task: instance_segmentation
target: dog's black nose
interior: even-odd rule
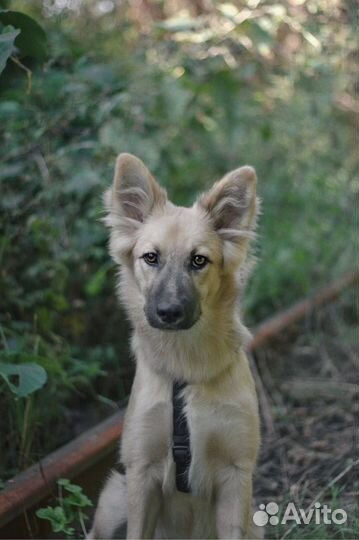
[[[184,310],[181,304],[171,304],[163,302],[157,306],[157,314],[161,321],[168,324],[172,324],[178,322],[183,318],[184,314]]]

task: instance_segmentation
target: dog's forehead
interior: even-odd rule
[[[152,215],[143,226],[139,232],[138,241],[139,246],[143,246],[147,244],[163,251],[168,251],[187,252],[199,247],[212,246],[216,250],[216,237],[204,213],[195,207],[187,208],[169,205],[160,212]]]

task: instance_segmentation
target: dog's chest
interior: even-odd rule
[[[192,460],[191,471],[202,469],[207,471],[214,462],[218,464],[236,462],[241,440],[240,434],[243,429],[243,425],[241,408],[214,399],[199,398],[188,386],[183,393],[183,410],[179,413],[186,416],[189,431]],[[129,458],[138,459],[148,464],[163,465],[167,470],[172,461],[173,425],[173,413],[172,388],[168,388],[156,393],[137,396],[136,405],[132,410],[126,423],[127,427],[123,443],[123,449]]]

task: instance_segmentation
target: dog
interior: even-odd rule
[[[258,205],[256,194],[256,175],[253,167],[243,166],[227,174],[189,208],[174,206],[141,160],[125,152],[117,157],[113,186],[105,193],[106,223],[110,230],[110,254],[119,265],[119,294],[133,327],[132,349],[136,362],[136,372],[124,423],[120,459],[125,468],[125,474],[113,472],[101,493],[89,539],[112,538],[120,527],[127,523],[127,539],[161,538],[213,538],[232,539],[253,538],[255,533],[252,522],[252,481],[260,439],[260,432],[257,397],[245,350],[250,335],[241,322],[239,304],[247,264],[250,241],[254,234]],[[184,383],[179,392],[188,428],[190,455],[187,473],[189,492],[183,492],[176,487],[176,466],[173,455],[173,386],[175,382]]]

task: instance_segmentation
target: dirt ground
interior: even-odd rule
[[[269,523],[265,530],[265,538],[359,538],[358,517],[359,458],[357,449],[358,423],[359,342],[358,319],[358,290],[351,289],[334,303],[319,310],[304,322],[286,332],[270,346],[256,353],[255,358],[262,388],[261,397],[262,426],[263,438],[254,488],[257,511],[260,505],[275,502],[280,507],[277,516],[282,517],[289,502],[293,502],[297,508],[309,509],[315,505],[328,504],[331,509],[341,508],[346,511],[348,518],[346,523],[340,525],[319,523],[297,524],[294,520],[274,526]]]

